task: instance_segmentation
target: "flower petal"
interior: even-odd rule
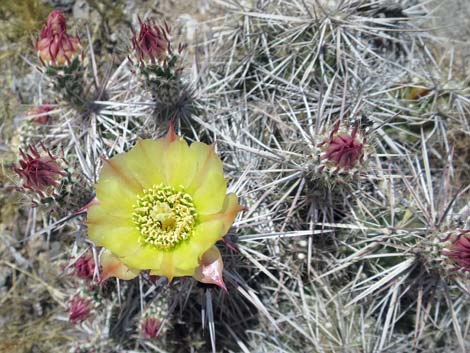
[[[134,176],[128,165],[129,162],[127,152],[113,157],[114,158],[109,159],[105,159],[103,162],[103,167],[100,173],[100,179],[98,184],[102,181],[106,181],[110,179],[115,181],[119,181],[121,185],[131,190],[135,193],[140,193],[144,187],[141,184]]]
[[[107,210],[108,213],[115,216],[129,218],[133,210],[132,206],[136,201],[137,196],[134,191],[126,187],[116,178],[108,178],[106,179],[101,179],[96,185],[96,197],[99,201],[99,205],[90,207],[89,211],[96,207],[100,207]]]
[[[148,188],[166,181],[164,173],[164,167],[162,162],[169,146],[169,142],[162,139],[158,140],[138,140],[135,146],[128,153],[121,155],[124,157],[121,162],[127,173],[133,176],[144,188]]]
[[[101,283],[102,282],[111,277],[116,277],[120,279],[127,280],[133,279],[138,275],[140,271],[130,268],[120,261],[118,257],[114,255],[111,251],[105,250],[100,257],[100,264],[102,267]]]
[[[233,193],[226,194],[226,196],[221,217],[224,223],[223,235],[225,235],[233,224],[234,220],[239,212],[245,208],[239,205],[237,196]]]
[[[200,217],[201,222],[203,222],[218,219],[222,220],[224,224],[223,235],[225,235],[228,231],[232,225],[235,218],[240,211],[244,209],[244,207],[239,205],[237,196],[233,192],[226,195],[222,211],[218,213],[209,215],[204,215]]]
[[[190,156],[190,149],[187,144],[183,139],[178,139],[169,144],[169,145],[164,158],[164,165],[167,183],[171,186],[177,188],[181,186],[184,188],[188,187],[193,179],[197,166],[197,161]]]
[[[174,276],[175,278],[176,274],[176,270],[174,264],[174,259],[173,257],[174,253],[170,251],[171,252],[164,252],[163,257],[160,269],[152,271],[151,274],[157,274],[161,276],[165,276],[167,277],[169,282],[171,282]]]
[[[199,142],[193,142],[189,148],[190,155],[189,155],[188,159],[194,161],[195,167],[195,172],[192,180],[190,184],[187,188],[188,192],[193,193],[199,188],[206,178],[206,176],[210,171],[215,172],[223,176],[223,165],[220,159],[216,154],[214,150],[214,146],[210,146],[206,144]]]
[[[87,225],[91,234],[90,229],[93,229],[93,226],[106,226],[112,229],[117,226],[120,227],[127,227],[132,225],[132,221],[129,214],[119,213],[120,209],[112,210],[104,207],[100,204],[101,205],[93,205],[88,209],[87,214]]]
[[[201,258],[200,262],[200,266],[195,270],[193,277],[197,280],[202,283],[210,284],[214,284],[218,286],[227,291],[225,284],[223,280],[223,270],[224,266],[221,254],[216,246],[213,246],[205,252]]]
[[[113,224],[109,219],[101,224],[89,224],[88,227],[89,238],[98,246],[102,246],[111,251],[116,255],[120,257],[131,256],[138,252],[141,246],[138,241],[140,235],[137,229],[133,226],[125,226]]]
[[[173,277],[188,276],[192,276],[194,272],[194,269],[186,270],[181,270],[177,268],[175,268],[173,272],[172,271]],[[158,270],[151,270],[150,273],[150,275],[155,276],[163,276],[159,274],[161,272]],[[169,278],[170,278],[169,276],[163,275]],[[171,279],[168,280],[171,282]]]
[[[129,256],[124,256],[121,260],[127,265],[133,268],[144,270],[153,269],[160,269],[163,258],[163,252],[150,246],[141,246],[136,252]]]
[[[177,247],[174,251],[174,265],[180,270],[194,270],[199,264],[199,259],[205,251],[211,247],[214,243],[222,238],[223,234],[223,222],[220,220],[212,220],[214,221],[205,222],[198,225],[194,230],[194,232],[188,241]]]
[[[219,212],[223,209],[227,186],[223,175],[216,170],[209,170],[204,180],[198,189],[193,193],[193,202],[199,215],[213,214]]]

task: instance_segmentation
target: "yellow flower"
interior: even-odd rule
[[[202,255],[226,234],[240,208],[236,195],[232,193],[226,194],[227,183],[224,177],[222,162],[215,153],[213,147],[200,142],[193,143],[189,146],[181,137],[175,136],[172,126],[166,137],[156,140],[139,140],[134,148],[127,152],[106,160],[96,187],[96,192],[99,203],[92,205],[88,211],[87,222],[89,238],[98,246],[106,247],[125,267],[124,271],[128,274],[137,270],[150,270],[152,275],[166,276],[170,279],[179,276],[191,276],[199,266]]]

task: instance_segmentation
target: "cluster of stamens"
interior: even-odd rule
[[[139,243],[154,246],[161,250],[168,250],[172,249],[191,236],[193,230],[197,220],[197,214],[191,196],[183,191],[179,191],[170,186],[159,184],[143,191],[143,195],[137,197],[137,203],[133,205],[134,211],[132,215],[132,220],[140,232]]]

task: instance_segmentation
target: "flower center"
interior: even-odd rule
[[[146,244],[154,246],[160,250],[169,250],[174,248],[180,243],[190,237],[197,220],[197,214],[191,196],[183,191],[179,191],[170,186],[159,184],[143,191],[143,195],[137,197],[137,202],[133,205],[134,211],[132,215],[132,220],[140,232],[139,243]]]

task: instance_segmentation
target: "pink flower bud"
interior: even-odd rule
[[[60,178],[67,175],[57,162],[57,158],[55,157],[43,146],[43,150],[48,154],[42,156],[36,148],[31,145],[29,147],[31,153],[26,153],[20,149],[20,153],[22,157],[19,161],[19,167],[14,165],[13,169],[23,180],[23,187],[31,190],[41,195],[42,196],[46,192],[48,188],[58,188]]]
[[[141,333],[144,339],[155,339],[157,336],[158,331],[160,328],[162,321],[155,317],[148,317],[143,320],[143,321],[141,325]]]
[[[76,276],[85,280],[92,280],[94,275],[95,267],[95,263],[93,257],[93,253],[89,252],[79,257],[81,258],[77,259],[73,265],[74,272]]]
[[[50,13],[46,22],[40,34],[40,38],[36,41],[35,46],[39,56],[42,62],[52,65],[60,65],[70,64],[73,59],[79,54],[81,48],[79,38],[77,37],[72,37],[67,33],[66,20],[61,11],[55,10]]]
[[[224,266],[222,257],[219,251],[216,246],[211,246],[202,256],[200,260],[200,265],[195,271],[193,277],[197,280],[202,283],[210,284],[214,284],[227,291],[227,289],[223,280],[223,270]]]
[[[132,43],[139,60],[143,63],[145,61],[149,61],[153,64],[166,61],[166,60],[171,53],[171,47],[169,37],[170,30],[168,26],[159,26],[150,21],[142,22],[139,18],[140,24],[140,30],[138,34],[134,32],[133,33]]]
[[[41,37],[49,35],[47,34],[51,34],[53,35],[65,33],[67,30],[66,20],[64,16],[63,11],[57,10],[53,10],[48,16],[46,23],[41,32]]]
[[[70,313],[69,319],[70,323],[75,324],[80,323],[87,319],[87,318],[91,316],[91,312],[92,306],[91,300],[78,295],[76,295],[70,300],[69,305],[66,311]]]
[[[358,124],[354,127],[351,133],[338,133],[339,129],[339,121],[334,126],[329,138],[320,144],[325,147],[324,154],[320,157],[334,166],[338,170],[342,169],[345,170],[349,170],[353,168],[363,161],[364,155],[364,139],[361,140],[358,135]]]
[[[50,115],[46,114],[49,112],[54,109],[51,105],[47,104],[42,104],[42,105],[34,107],[28,110],[28,113],[27,111],[28,116],[32,116],[35,123],[40,124],[45,124],[49,121]]]
[[[451,261],[456,265],[456,269],[466,271],[470,271],[470,230],[463,230],[453,239],[451,244],[448,250],[443,252],[444,255],[448,256]]]

